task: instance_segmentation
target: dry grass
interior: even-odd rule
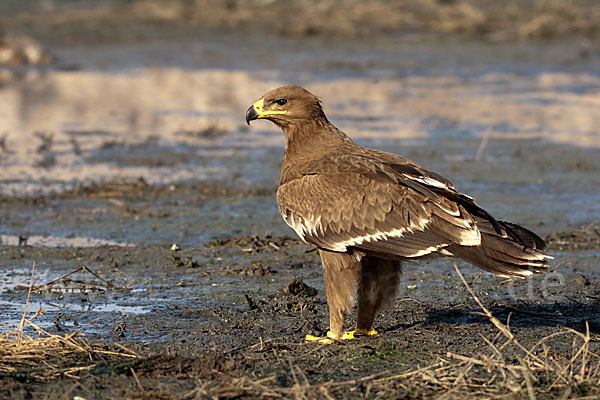
[[[384,371],[351,380],[311,383],[305,371],[294,363],[293,358],[287,358],[287,366],[293,385],[283,387],[275,375],[256,379],[213,369],[209,379],[197,380],[196,388],[176,397],[183,399],[214,398],[233,398],[277,399],[284,398],[309,399],[361,398],[431,398],[481,398],[496,399],[517,398],[521,399],[556,398],[592,399],[600,395],[600,356],[592,345],[594,341],[587,325],[584,333],[566,328],[541,338],[532,346],[524,346],[510,327],[510,314],[505,324],[496,318],[478,298],[455,265],[456,272],[472,297],[497,330],[493,337],[481,337],[484,347],[475,354],[462,354],[450,352],[426,366],[418,366],[414,369],[400,373]],[[62,335],[51,334],[38,326],[33,320],[40,314],[27,315],[27,306],[33,283],[33,271],[24,314],[18,327],[0,334],[0,373],[15,376],[26,376],[37,381],[48,381],[63,377],[79,380],[101,362],[139,358],[137,354],[119,345],[109,346],[97,343],[90,343],[77,331]],[[151,383],[143,376],[139,376],[130,368],[138,393],[146,393],[143,388]],[[33,328],[34,334],[25,334],[25,327]],[[309,353],[318,348],[310,348]]]
[[[115,285],[108,281],[86,266],[80,266],[64,274],[57,278],[38,286],[30,286],[30,290],[35,292],[52,291],[69,291],[92,292],[103,292],[110,289],[126,291],[128,289],[118,288]],[[82,277],[78,278],[75,278],[75,274],[80,273]]]
[[[490,399],[523,398],[533,400],[538,398],[581,399],[595,399],[600,393],[600,355],[589,348],[592,340],[587,323],[585,333],[567,328],[544,337],[531,347],[523,346],[512,332],[508,323],[504,324],[490,313],[473,291],[455,264],[457,273],[470,294],[497,330],[497,334],[491,338],[481,337],[487,346],[477,354],[460,354],[448,352],[445,357],[440,357],[429,366],[417,368],[400,374],[392,374],[386,371],[357,379],[311,384],[303,371],[289,360],[289,371],[295,384],[290,387],[277,387],[275,375],[254,381],[247,377],[233,378],[226,376],[220,383],[208,382],[199,385],[182,398],[188,399],[232,397],[270,399],[288,398],[305,399],[327,399],[355,397],[360,398],[400,398],[408,396],[412,398],[486,398]],[[568,351],[557,344],[565,342],[565,336],[573,343]]]
[[[34,319],[44,312],[39,310],[28,317],[29,298],[34,287],[34,280],[35,262],[32,267],[31,279],[24,311],[18,327],[12,328],[2,323],[0,325],[4,329],[0,334],[0,373],[11,374],[15,376],[26,375],[30,378],[40,381],[49,381],[62,376],[78,379],[78,372],[92,370],[98,362],[108,359],[138,358],[136,354],[121,346],[110,347],[101,343],[90,343],[80,332],[84,327],[63,335],[58,335],[47,332],[35,323]],[[29,334],[25,332],[27,327],[31,327],[34,333]]]

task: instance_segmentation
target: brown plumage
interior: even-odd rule
[[[285,147],[277,202],[283,219],[305,241],[317,245],[322,260],[327,300],[330,312],[330,338],[342,338],[344,317],[356,299],[358,303],[357,332],[373,334],[372,325],[376,313],[394,300],[401,270],[401,261],[434,254],[448,255],[462,258],[487,271],[505,277],[522,277],[543,271],[548,267],[545,242],[534,233],[515,224],[495,220],[470,197],[457,191],[450,181],[402,157],[357,145],[350,138],[328,121],[322,109],[319,99],[304,89],[296,86],[286,86],[269,91],[247,111],[246,120],[267,119],[281,127],[285,135]]]

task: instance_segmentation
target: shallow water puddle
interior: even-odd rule
[[[34,289],[31,293],[27,304],[27,294],[31,279],[31,267],[14,267],[0,270],[0,307],[3,325],[3,329],[13,329],[18,326],[27,306],[27,319],[34,317],[32,321],[44,329],[55,327],[64,319],[75,322],[67,326],[71,328],[96,320],[112,319],[121,315],[143,314],[151,311],[156,302],[142,301],[143,295],[140,289],[128,291],[125,296],[113,290],[101,290],[100,284],[94,292],[93,282],[87,282],[87,287],[80,289],[69,289],[62,286],[56,286],[42,292]],[[59,274],[50,268],[38,268],[34,272],[33,288],[41,288],[47,283],[57,279]],[[91,333],[97,333],[106,332],[106,324],[89,324],[84,331]],[[83,274],[79,273],[70,276],[75,283],[85,282]],[[135,296],[131,296],[131,292],[137,292]]]
[[[109,245],[110,246],[122,246],[126,247],[135,245],[118,241],[87,237],[73,237],[43,236],[35,235],[26,237],[11,235],[0,235],[0,245],[13,246],[27,245],[37,247],[93,247]]]
[[[49,301],[30,301],[27,308],[27,318],[31,318],[38,310],[42,310],[43,314],[48,314],[40,324],[39,317],[33,322],[44,328],[51,326],[52,317],[56,318],[57,313],[62,314],[66,312],[82,312],[126,314],[127,315],[147,313],[151,311],[151,306],[129,306],[119,305],[112,303],[93,304],[86,302],[80,302],[81,304],[66,303],[56,304]],[[16,328],[20,321],[24,311],[25,303],[16,305],[12,301],[8,301],[0,299],[0,307],[5,311],[2,323],[11,328]],[[99,328],[92,325],[84,330],[86,332],[98,332]]]
[[[240,293],[250,290],[252,285],[234,276],[201,277],[196,270],[178,271],[159,267],[141,271],[140,267],[116,269],[108,271],[104,267],[94,268],[82,267],[66,272],[64,266],[57,268],[56,262],[48,266],[35,266],[33,287],[27,307],[27,318],[33,318],[33,322],[42,328],[51,332],[83,328],[83,333],[103,336],[110,335],[119,325],[137,316],[161,314],[161,318],[173,322],[177,317],[177,310],[192,310],[216,307],[220,304],[229,307],[244,307],[245,303]],[[0,320],[3,330],[15,329],[19,324],[26,306],[31,277],[31,266],[0,268]],[[154,324],[151,317],[149,323],[136,329],[152,331],[157,336],[145,340],[160,340],[164,330]],[[33,333],[33,328],[28,326],[26,332]]]

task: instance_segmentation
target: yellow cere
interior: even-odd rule
[[[264,99],[261,99],[253,103],[253,107],[256,112],[257,112],[258,116],[257,118],[265,118],[271,115],[278,115],[287,114],[288,110],[263,110],[264,104]]]

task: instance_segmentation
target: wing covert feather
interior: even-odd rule
[[[305,241],[327,250],[344,252],[351,247],[403,257],[415,257],[427,254],[452,244],[473,245],[479,244],[480,238],[475,221],[462,207],[446,199],[432,199],[428,196],[403,185],[391,182],[383,182],[358,173],[339,173],[306,175],[281,185],[277,194],[278,206],[285,221]]]

